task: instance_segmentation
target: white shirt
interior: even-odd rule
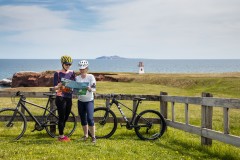
[[[89,82],[89,87],[91,87],[91,92],[87,91],[86,95],[80,95],[78,96],[78,100],[84,102],[92,101],[94,98],[93,92],[97,91],[96,90],[96,82],[95,77],[91,74],[87,74],[85,78],[82,78],[81,75],[77,76],[76,78],[76,82]]]

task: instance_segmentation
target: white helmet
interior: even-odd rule
[[[89,65],[88,61],[86,60],[82,60],[78,63],[79,69],[84,69],[88,67]]]

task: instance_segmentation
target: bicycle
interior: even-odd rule
[[[26,98],[23,93],[19,91],[12,95],[12,101],[15,100],[15,97],[20,97],[16,107],[14,108],[4,108],[0,110],[0,140],[19,140],[24,134],[26,130],[27,126],[27,121],[31,119],[27,117],[20,111],[20,107],[21,107],[29,114],[31,118],[35,123],[34,128],[31,132],[38,131],[42,131],[44,128],[48,134],[52,137],[57,137],[56,132],[55,134],[56,129],[58,126],[58,118],[57,109],[50,110],[50,106],[49,105],[51,101],[55,99],[55,94],[53,93],[44,93],[44,95],[48,96],[48,100],[46,106],[44,107],[31,102],[26,100]],[[72,118],[71,122],[67,122],[65,128],[65,132],[67,136],[71,136],[75,130],[76,129],[77,121],[76,117],[72,111],[71,112],[69,118]],[[25,104],[29,104],[32,106],[43,109],[44,111],[42,115],[38,116],[34,116],[31,112],[26,106]]]
[[[107,107],[98,107],[94,109],[94,115],[95,127],[96,131],[95,134],[96,138],[108,138],[112,136],[115,132],[117,128],[117,118],[115,114],[111,109],[111,108],[114,103],[117,107],[123,118],[123,120],[127,123],[124,125],[120,125],[122,126],[126,126],[126,128],[130,130],[134,128],[135,131],[138,137],[143,140],[154,140],[159,138],[164,134],[166,127],[166,123],[164,118],[161,114],[160,112],[153,110],[145,110],[143,111],[139,114],[137,114],[137,110],[139,105],[142,101],[146,99],[147,98],[143,98],[137,97],[133,99],[137,101],[136,105],[136,109],[134,110],[131,109],[116,99],[117,95],[110,95],[110,99],[112,97],[111,101]],[[128,119],[125,115],[121,108],[121,105],[125,107],[133,113],[131,118],[129,121]]]

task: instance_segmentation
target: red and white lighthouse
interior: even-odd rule
[[[139,74],[143,74],[144,72],[144,66],[143,62],[139,62],[138,66],[139,68]]]

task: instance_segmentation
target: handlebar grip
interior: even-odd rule
[[[19,96],[22,95],[20,91],[17,91],[15,95],[15,96]]]

